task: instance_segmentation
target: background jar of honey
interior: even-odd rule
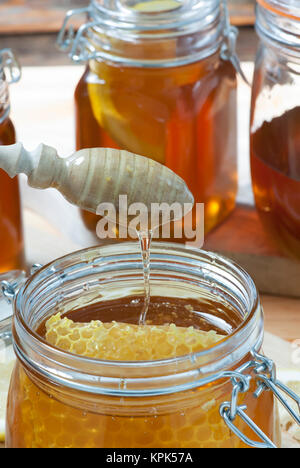
[[[224,219],[234,207],[237,185],[236,160],[236,74],[227,45],[228,36],[234,32],[229,26],[223,4],[220,0],[204,0],[116,1],[96,0],[86,10],[90,22],[81,28],[73,43],[71,56],[75,61],[88,62],[88,66],[76,90],[76,141],[77,149],[92,147],[113,147],[123,149],[152,158],[168,166],[185,180],[193,194],[196,202],[205,203],[205,230],[210,230]],[[70,35],[66,38],[66,23],[58,40],[63,49],[70,46]],[[84,220],[91,229],[95,229],[96,217],[88,213],[83,213]]]
[[[260,47],[257,55],[252,97],[251,122],[251,165],[253,186],[257,208],[263,222],[273,239],[276,239],[281,247],[294,255],[300,257],[300,93],[300,3],[288,0],[258,0],[256,28],[260,38]]]
[[[278,425],[272,392],[266,390],[254,397],[258,378],[252,367],[263,338],[263,315],[257,291],[250,277],[237,266],[214,254],[166,243],[154,243],[152,253],[152,304],[159,303],[151,322],[159,324],[170,320],[177,325],[216,330],[225,336],[218,344],[200,352],[166,360],[126,362],[97,360],[69,353],[46,343],[44,336],[44,324],[47,319],[58,311],[80,321],[96,318],[108,323],[114,320],[128,322],[136,320],[137,316],[133,311],[139,307],[138,298],[143,298],[143,279],[138,243],[124,243],[74,253],[56,261],[35,273],[20,290],[15,301],[13,334],[17,363],[13,373],[8,400],[6,447],[99,447],[103,448],[172,447],[247,447],[246,443],[242,442],[226,424],[220,414],[220,406],[227,415],[228,407],[221,404],[233,400],[233,385],[240,387],[236,394],[238,407],[242,405],[247,414],[269,439],[269,444],[280,444],[278,437]],[[230,422],[248,438],[260,442],[253,432],[238,414]],[[170,298],[181,307],[170,308]],[[187,309],[181,305],[184,301],[191,304]]]
[[[12,179],[0,169],[0,272],[21,268],[24,262],[23,244],[22,225],[20,203],[19,187],[18,178]],[[19,80],[20,76],[20,70],[15,58],[11,50],[5,49],[0,52],[0,145],[8,145],[16,143],[15,127],[9,117],[10,107],[8,85],[8,81],[15,82]],[[9,73],[10,77],[6,80],[5,71]]]

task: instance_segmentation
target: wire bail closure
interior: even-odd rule
[[[27,280],[25,272],[20,270],[15,270],[8,273],[0,275],[0,286],[2,294],[7,303],[11,305],[15,299],[20,289]]]
[[[72,24],[70,24],[71,20],[76,16],[86,15],[89,16],[92,14],[92,10],[91,6],[89,6],[84,8],[69,10],[66,14],[63,24],[58,36],[57,41],[57,45],[60,50],[65,52],[70,51],[68,55],[75,62],[82,63],[95,58],[95,51],[91,54],[86,52],[86,40],[85,33],[92,27],[96,26],[99,22],[89,22],[84,24],[79,28],[77,32]]]
[[[221,48],[221,58],[224,60],[230,61],[234,67],[236,71],[241,77],[245,83],[249,86],[251,85],[243,71],[241,66],[240,61],[236,52],[236,45],[239,32],[237,28],[231,25],[227,2],[227,0],[222,0],[223,11],[224,11],[225,24],[224,41]]]
[[[245,376],[244,372],[252,368],[257,378],[257,387],[253,397],[258,398],[265,391],[270,390],[285,408],[299,426],[300,424],[300,396],[299,396],[276,378],[276,370],[274,362],[270,359],[260,354],[253,350],[252,354],[255,360],[248,362],[236,370],[241,376]],[[249,390],[242,385],[242,381],[234,377],[231,380],[233,387],[231,402],[226,402],[221,405],[220,410],[220,414],[229,429],[247,445],[256,448],[277,448],[275,445],[263,432],[246,413],[247,405],[238,406],[238,399],[239,393],[244,393]],[[260,442],[254,441],[241,432],[234,423],[238,415],[262,441]],[[298,415],[286,399],[284,394],[297,403],[298,407]],[[248,375],[250,381],[252,376]]]
[[[10,84],[15,83],[19,81],[21,77],[21,67],[17,59],[11,49],[7,48],[0,50],[0,67],[4,69],[4,72],[8,83]]]
[[[60,50],[65,52],[69,51],[68,55],[75,63],[84,63],[99,58],[99,54],[95,46],[90,43],[89,39],[92,29],[100,25],[99,20],[91,21],[88,19],[93,17],[93,7],[91,5],[85,8],[75,9],[68,11],[65,18],[57,39],[57,45]],[[219,0],[222,7],[224,18],[224,33],[223,41],[221,46],[220,55],[223,60],[230,61],[234,67],[236,71],[246,83],[251,86],[243,71],[238,57],[236,51],[236,45],[238,34],[238,29],[230,24],[230,18],[227,4],[227,0]],[[72,19],[76,16],[81,16],[86,14],[88,21],[80,26],[77,33],[72,23]]]

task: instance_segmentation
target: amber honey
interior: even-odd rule
[[[273,239],[277,240],[281,248],[296,256],[300,257],[300,132],[300,107],[295,107],[270,121],[266,122],[251,135],[251,164],[253,185],[256,202],[260,216],[263,222]]]
[[[232,386],[230,382],[222,380],[188,391],[153,397],[148,396],[136,399],[127,397],[82,394],[78,391],[66,392],[43,377],[18,364],[14,372],[9,396],[6,443],[8,447],[35,447],[39,448],[82,447],[88,448],[95,447],[106,448],[170,447],[223,448],[244,447],[243,443],[230,431],[220,417],[219,410],[220,404],[231,399]],[[205,300],[184,299],[153,296],[149,307],[147,324],[161,325],[171,323],[184,327],[192,326],[196,329],[205,331],[212,330],[225,337],[240,324],[240,319],[234,311],[223,304]],[[68,312],[65,316],[77,323],[85,323],[96,319],[108,324],[112,319],[125,323],[137,324],[143,303],[139,295],[125,298],[100,302]],[[276,440],[274,432],[274,416],[273,397],[271,392],[266,392],[255,400],[251,391],[241,396],[240,404],[247,404],[249,415],[271,439]],[[237,425],[248,436],[255,439],[250,429],[246,428],[244,423],[237,421]],[[36,330],[41,337],[45,336],[45,321]],[[84,402],[77,400],[83,396]],[[251,390],[255,388],[254,381]]]
[[[16,269],[20,269],[23,265],[24,260],[23,255],[23,245],[22,226],[20,206],[19,184],[17,178],[11,179],[4,171],[0,170],[0,272]],[[15,130],[13,124],[9,118],[0,123],[0,145],[9,145],[15,143]],[[0,112],[1,115],[1,107]]]
[[[77,128],[77,149],[102,146],[116,147],[149,157],[169,167],[185,180],[193,194],[196,202],[205,204],[205,230],[208,231],[224,220],[234,207],[237,183],[236,164],[236,80],[234,68],[230,62],[223,61],[217,53],[205,59],[185,66],[161,68],[141,68],[127,67],[100,61],[91,61],[89,67],[80,82],[75,93]],[[84,212],[82,217],[89,229],[95,230],[97,219],[95,215]],[[194,215],[193,224],[197,221]]]

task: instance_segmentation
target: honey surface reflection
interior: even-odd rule
[[[20,207],[19,183],[17,178],[11,179],[4,171],[0,170],[0,272],[22,268],[24,260],[23,255],[23,246],[22,227]],[[9,145],[15,143],[15,129],[10,119],[6,119],[3,123],[0,123],[0,145]]]
[[[300,107],[296,107],[269,122],[264,122],[262,126],[251,135],[251,164],[253,185],[256,202],[262,221],[271,235],[283,249],[300,258]]]
[[[15,447],[80,447],[127,448],[150,447],[192,447],[219,448],[244,447],[243,443],[232,434],[220,417],[219,410],[221,403],[230,400],[232,388],[230,381],[219,381],[188,391],[156,396],[147,396],[136,399],[123,396],[85,395],[85,408],[78,407],[77,398],[80,392],[75,391],[67,395],[48,381],[38,380],[19,365],[15,369],[13,380],[14,385],[9,394],[7,445]],[[148,313],[148,323],[162,324],[171,323],[186,327],[191,326],[203,330],[215,330],[225,336],[239,325],[240,319],[233,311],[222,304],[205,301],[159,297],[153,296],[151,301]],[[107,323],[116,320],[128,323],[138,323],[143,301],[140,297],[130,297],[99,303],[68,312],[66,316],[77,322],[88,322],[92,320],[101,320]],[[273,400],[271,392],[265,392],[257,401],[250,392],[242,396],[241,404],[247,404],[250,416],[271,439],[274,435],[274,423]],[[254,436],[240,420],[237,425],[249,436]],[[38,333],[45,336],[45,324],[41,324]],[[256,386],[254,381],[252,391]]]
[[[234,207],[236,191],[236,85],[235,70],[229,62],[224,62],[216,55],[196,63],[184,66],[162,69],[150,69],[123,67],[94,60],[80,82],[75,93],[77,124],[77,149],[95,146],[107,146],[123,149],[152,158],[166,165],[184,179],[195,198],[195,202],[205,203],[205,230],[209,230],[222,221]],[[97,218],[91,213],[82,213],[87,226],[94,231]]]

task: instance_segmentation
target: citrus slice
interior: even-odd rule
[[[151,13],[155,13],[173,10],[181,7],[182,4],[180,2],[173,0],[151,0],[153,1],[142,2],[138,3],[132,7],[132,9],[141,12]]]
[[[53,345],[71,353],[104,360],[125,361],[147,361],[172,358],[203,350],[212,346],[225,337],[220,335],[213,331],[208,332],[199,330],[192,327],[186,328],[171,324],[159,326],[155,325],[137,325],[114,322],[104,323],[100,321],[92,321],[88,323],[76,323],[58,313],[50,318],[46,323],[46,340]]]
[[[15,355],[12,346],[8,347],[3,350],[0,350],[0,442],[3,442],[5,438],[5,424],[6,410],[7,396],[10,380],[11,374],[14,366],[15,360]]]

